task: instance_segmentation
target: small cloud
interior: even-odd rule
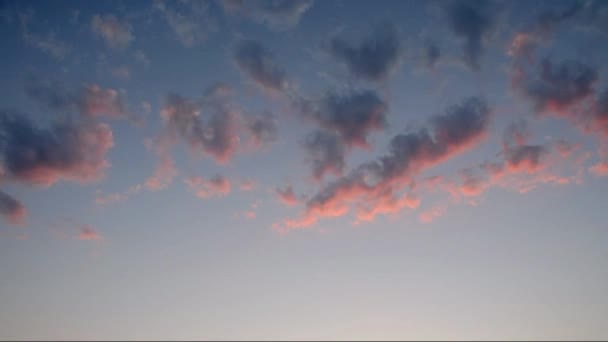
[[[492,32],[495,25],[495,20],[493,10],[487,1],[463,0],[451,1],[446,7],[447,19],[449,27],[455,35],[463,40],[464,61],[472,70],[479,70],[481,67],[481,58],[484,53],[484,41]]]
[[[259,42],[251,40],[244,40],[237,44],[234,54],[234,57],[238,67],[257,85],[271,93],[280,93],[287,89],[288,83],[286,76],[282,69],[277,66],[271,53]]]
[[[103,238],[92,226],[88,225],[84,225],[80,227],[79,233],[77,237],[78,240],[89,241],[99,241],[103,240]]]
[[[280,201],[285,204],[291,206],[299,204],[300,200],[295,194],[291,185],[290,185],[283,189],[279,189],[281,188],[276,189],[276,193]]]
[[[108,47],[120,50],[127,48],[135,38],[132,32],[131,24],[119,19],[115,16],[110,14],[106,15],[101,15],[97,14],[92,17],[91,24],[91,28],[93,32],[102,38]]]
[[[26,210],[22,203],[6,193],[0,190],[0,216],[3,216],[6,221],[10,224],[17,225],[23,225],[25,221],[26,215]]]
[[[223,176],[217,175],[212,178],[208,180],[201,177],[193,177],[187,178],[184,182],[196,196],[200,198],[205,199],[213,197],[221,197],[225,196],[230,193],[231,189],[231,185],[229,180]]]
[[[337,60],[345,63],[351,73],[355,76],[362,79],[373,81],[381,81],[387,78],[391,71],[395,68],[398,63],[401,51],[400,41],[395,28],[389,24],[381,27],[376,27],[369,37],[367,37],[359,43],[355,44],[337,37],[330,40],[328,46],[329,53]]]
[[[278,29],[278,30],[291,28],[297,25],[301,17],[313,6],[313,0],[250,0],[246,1],[234,0],[222,0],[221,3],[225,11],[231,14],[238,14],[249,18],[272,29]]]
[[[186,47],[192,47],[198,45],[207,40],[209,35],[217,30],[217,24],[215,18],[209,12],[209,6],[210,2],[204,1],[188,0],[178,1],[167,1],[155,0],[154,7],[171,29],[179,41]]]

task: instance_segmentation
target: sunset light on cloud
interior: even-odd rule
[[[4,275],[0,291],[0,339],[126,339],[130,340],[187,339],[333,339],[608,339],[608,229],[606,211],[608,203],[608,0],[512,1],[468,0],[425,1],[419,0],[184,0],[28,1],[0,0],[0,24],[2,39],[0,129],[0,269]]]

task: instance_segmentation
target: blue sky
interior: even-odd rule
[[[608,170],[607,5],[601,1],[175,1],[11,1],[0,1],[0,35],[2,39],[0,126],[0,284],[0,339],[606,339],[608,314],[605,198]]]

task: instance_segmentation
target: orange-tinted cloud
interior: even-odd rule
[[[103,238],[92,226],[88,225],[84,225],[80,227],[79,233],[77,237],[77,239],[81,240],[90,241],[98,241],[103,240]]]

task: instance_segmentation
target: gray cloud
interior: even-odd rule
[[[448,25],[455,35],[463,39],[464,43],[463,47],[465,63],[473,70],[479,70],[481,66],[480,59],[484,52],[483,44],[486,37],[493,29],[495,19],[488,1],[478,0],[459,0],[451,2],[446,8],[447,12]]]
[[[184,0],[179,1],[167,1],[155,0],[154,7],[169,26],[179,41],[186,47],[192,47],[206,41],[209,35],[217,30],[217,24],[215,19],[209,12],[209,1]]]
[[[347,146],[367,147],[369,143],[367,139],[371,132],[384,129],[386,122],[386,114],[388,110],[388,105],[378,96],[376,92],[369,90],[351,91],[341,94],[334,92],[328,92],[321,100],[316,103],[304,100],[297,104],[304,117],[311,119],[316,122],[319,126],[331,132],[337,133]]]
[[[286,29],[296,26],[300,20],[301,16],[305,14],[313,5],[313,0],[223,0],[221,3],[226,11],[230,13],[237,14],[248,17],[257,22],[265,25],[272,29]]]
[[[263,45],[256,41],[248,40],[244,40],[239,43],[235,49],[234,56],[237,64],[242,71],[258,85],[267,90],[277,92],[281,92],[285,90],[288,84],[285,73],[276,65],[271,54]]]
[[[252,136],[254,145],[260,147],[258,146],[276,141],[278,136],[276,119],[274,115],[270,112],[263,112],[262,114],[256,115],[249,117],[246,123],[246,127]]]
[[[211,113],[206,122],[201,121],[202,105],[175,94],[170,94],[167,98],[166,102],[161,112],[162,116],[165,120],[169,134],[175,138],[180,138],[189,144],[193,150],[202,152],[210,156],[220,163],[224,163],[228,161],[235,152],[238,144],[238,138],[236,130],[239,114],[231,109],[225,103],[217,103],[212,106],[204,107]]]
[[[397,33],[394,26],[386,25],[381,27],[377,27],[371,34],[362,41],[357,44],[335,37],[329,41],[328,49],[331,55],[339,61],[345,63],[351,73],[357,77],[368,80],[375,81],[380,81],[386,78],[399,61],[401,46]]]
[[[345,164],[344,160],[346,151],[346,147],[340,137],[335,134],[322,131],[316,131],[307,136],[304,147],[312,162],[312,173],[315,180],[319,181],[323,179],[324,175],[331,173],[337,176],[342,175]]]
[[[1,190],[0,191],[0,215],[4,217],[7,222],[18,225],[23,223],[25,219],[26,213],[25,207],[17,200],[11,196]]]
[[[553,63],[550,59],[545,59],[539,66],[539,70],[533,74],[522,73],[517,76],[515,86],[528,98],[534,103],[535,110],[540,113],[547,112],[557,114],[568,115],[567,111],[569,107],[578,103],[593,94],[593,88],[598,78],[598,74],[595,68],[578,61],[570,60],[564,61],[560,63]]]

